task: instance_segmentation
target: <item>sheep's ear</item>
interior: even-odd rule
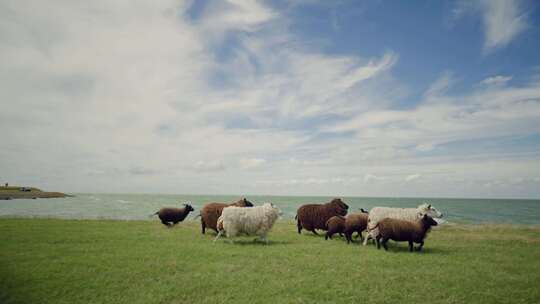
[[[247,200],[244,196],[243,201],[246,202],[247,202]]]

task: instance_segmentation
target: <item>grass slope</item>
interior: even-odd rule
[[[29,191],[23,191],[19,190],[23,187],[17,186],[11,186],[7,187],[3,186],[0,186],[0,200],[9,199],[21,199],[44,198],[56,198],[69,196],[65,194],[60,192],[53,192],[43,191],[40,189],[33,187],[25,187],[31,190]]]
[[[197,222],[189,221],[169,230],[156,221],[76,221],[41,219],[1,219],[0,227],[0,303],[278,303],[417,303],[540,303],[540,228],[493,226],[443,227],[431,232],[423,253],[408,253],[406,243],[391,244],[389,253],[371,246],[348,245],[340,238],[329,241],[309,234],[298,235],[292,222],[279,222],[269,237],[270,245],[251,242],[252,238],[241,239],[234,244],[222,240],[212,244],[213,234],[201,235]]]

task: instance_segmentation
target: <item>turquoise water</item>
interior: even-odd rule
[[[190,214],[189,219],[193,218],[204,204],[208,202],[230,202],[238,200],[239,196],[183,195],[132,194],[78,194],[74,197],[47,199],[23,199],[0,201],[0,217],[39,217],[77,219],[120,219],[125,220],[150,219],[149,215],[165,206],[178,206],[182,203],[190,201],[196,212]],[[540,200],[484,199],[404,198],[386,198],[344,197],[343,200],[354,210],[361,208],[368,210],[375,206],[406,207],[414,207],[423,202],[429,202],[436,208],[444,213],[444,218],[449,222],[483,223],[502,223],[536,225],[540,225]],[[247,196],[247,199],[257,205],[271,201],[282,209],[284,218],[293,218],[299,206],[306,203],[330,201],[330,197],[259,196],[258,196]]]

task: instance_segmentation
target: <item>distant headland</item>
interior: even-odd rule
[[[0,200],[19,199],[25,199],[48,198],[56,198],[71,197],[72,195],[65,194],[60,192],[53,192],[43,191],[40,189],[34,187],[16,186],[11,186],[7,183],[0,186]]]

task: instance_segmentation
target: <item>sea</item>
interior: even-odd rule
[[[151,215],[162,207],[179,207],[185,203],[191,204],[196,210],[189,215],[188,220],[194,220],[203,205],[210,202],[233,202],[239,200],[241,196],[229,195],[174,195],[152,194],[102,194],[80,193],[73,197],[59,198],[0,200],[0,218],[48,218],[71,219],[104,219],[127,220],[156,220]],[[415,207],[424,202],[430,203],[444,215],[443,220],[447,223],[459,223],[482,224],[488,223],[499,224],[540,225],[540,200],[504,199],[409,198],[357,197],[341,197],[350,207],[349,212],[354,212],[362,208],[368,210],[376,206],[400,207],[405,208]],[[294,218],[297,208],[303,204],[310,203],[322,203],[330,201],[333,197],[287,196],[264,196],[254,195],[245,197],[257,206],[269,202],[275,204],[282,210],[282,217],[286,219]]]

